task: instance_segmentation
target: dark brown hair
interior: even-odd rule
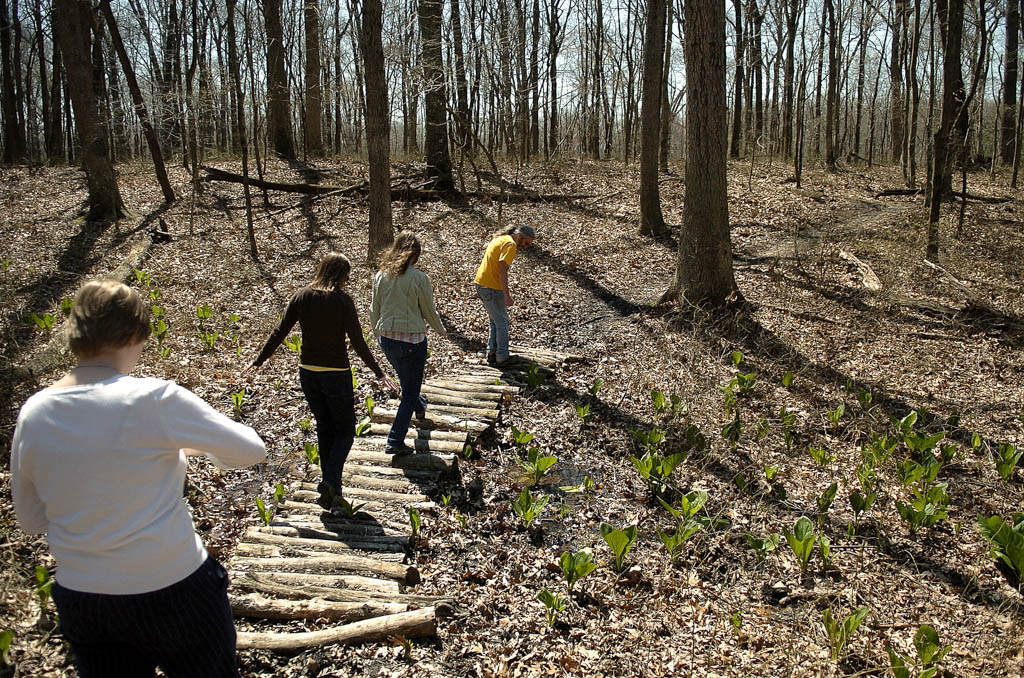
[[[88,282],[80,288],[75,297],[66,328],[69,347],[77,359],[90,358],[111,349],[121,348],[144,340],[150,335],[149,311],[138,293],[117,280],[103,279]]]
[[[351,269],[351,263],[345,255],[335,252],[330,252],[321,260],[310,286],[312,289],[329,292],[338,290],[342,284],[348,280]]]
[[[397,234],[390,250],[382,257],[379,270],[390,277],[394,277],[404,274],[408,267],[415,264],[421,252],[421,244],[416,235],[411,231],[403,230]]]

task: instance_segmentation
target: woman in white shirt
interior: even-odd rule
[[[129,376],[140,356],[149,332],[149,313],[139,295],[118,281],[87,282],[77,293],[68,323],[69,346],[78,364],[56,383],[32,396],[20,411],[11,449],[12,493],[18,522],[26,533],[44,533],[58,566],[52,595],[58,610],[61,630],[71,647],[80,676],[152,676],[157,665],[170,677],[237,677],[235,632],[227,596],[227,572],[203,547],[182,494],[188,455],[206,455],[220,468],[239,468],[265,459],[265,445],[253,430],[228,418],[187,390],[169,381]]]

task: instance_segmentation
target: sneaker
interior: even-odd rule
[[[322,508],[327,511],[331,510],[340,495],[339,491],[327,482],[321,482],[316,486],[320,496],[317,498],[316,503]]]
[[[406,456],[414,453],[414,449],[402,443],[394,445],[388,445],[385,449],[385,454],[396,456]]]

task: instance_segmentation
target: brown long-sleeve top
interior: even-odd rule
[[[303,287],[293,295],[278,326],[272,332],[254,363],[257,367],[262,365],[280,345],[296,323],[300,324],[302,335],[300,364],[321,367],[346,369],[350,367],[345,339],[347,335],[352,348],[378,378],[383,376],[382,370],[365,342],[354,302],[349,295],[339,290],[330,292]]]

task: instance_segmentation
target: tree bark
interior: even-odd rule
[[[240,67],[235,29],[235,16],[236,0],[226,0],[227,16],[228,52],[229,71],[234,92],[236,135],[239,141],[241,149],[243,173],[243,187],[245,199],[247,223],[247,232],[250,248],[250,254],[254,261],[258,261],[258,247],[255,239],[252,215],[252,205],[248,166],[248,142],[245,124],[244,109],[244,98],[240,73]]]
[[[726,167],[727,136],[725,78],[725,0],[685,0],[684,7],[687,34],[684,44],[687,82],[702,84],[688,89],[687,113],[686,192],[675,274],[664,300],[679,298],[696,305],[716,307],[724,305],[738,293],[733,273],[727,198]]]
[[[835,171],[837,166],[837,144],[838,100],[838,53],[839,49],[834,0],[824,0],[827,28],[828,50],[828,68],[826,94],[825,147],[825,159],[827,168],[831,171]]]
[[[890,120],[892,159],[894,163],[899,162],[904,151],[905,140],[904,135],[903,118],[903,75],[904,29],[907,0],[895,0],[894,11],[892,19],[892,41],[889,67],[890,77]]]
[[[368,259],[372,262],[376,261],[378,254],[393,242],[393,232],[390,183],[390,113],[387,88],[381,84],[386,82],[384,57],[381,33],[382,27],[382,9],[381,0],[362,0],[361,48],[364,66],[366,109],[366,128],[369,168],[369,224]]]
[[[926,257],[933,260],[938,256],[939,241],[938,226],[942,199],[946,191],[942,176],[949,176],[950,134],[959,110],[957,99],[958,82],[962,87],[961,59],[962,43],[962,34],[964,19],[964,0],[941,0],[939,5],[940,11],[945,4],[946,13],[941,23],[945,25],[945,42],[943,58],[943,83],[941,116],[940,123],[935,132],[933,146],[933,161],[931,199],[929,218]]]
[[[642,86],[640,188],[640,233],[644,235],[660,235],[668,232],[661,211],[658,175],[661,103],[666,9],[665,4],[666,0],[647,0]]]
[[[659,152],[659,165],[660,171],[667,174],[669,170],[669,160],[671,145],[672,104],[669,95],[668,86],[671,62],[673,7],[674,0],[665,0],[664,68],[661,77],[661,106]]]
[[[451,10],[452,38],[454,45],[454,64],[456,96],[456,129],[454,137],[458,146],[464,151],[469,149],[470,137],[469,126],[471,122],[465,62],[460,5],[459,0],[451,0]]]
[[[734,96],[732,127],[732,135],[730,144],[729,157],[733,159],[739,159],[740,153],[742,132],[743,108],[744,61],[745,49],[745,40],[743,28],[742,0],[733,0],[735,17],[736,44],[735,49],[735,67]]]
[[[50,99],[50,108],[44,114],[50,117],[50,134],[47,140],[47,159],[52,164],[65,157],[62,91],[63,91],[63,66],[59,44],[54,29],[54,38],[52,42],[52,57]],[[57,25],[56,9],[51,6],[51,27]]]
[[[1008,165],[1013,162],[1016,139],[1016,118],[1015,111],[1017,100],[1017,91],[1018,52],[1020,28],[1020,20],[1018,0],[1007,0],[1005,36],[1005,57],[1003,87],[1003,108],[1000,156],[1003,163]]]
[[[271,145],[276,152],[285,159],[294,160],[296,155],[291,123],[290,101],[285,69],[284,58],[283,31],[281,19],[281,0],[263,0],[263,10],[265,21],[267,48],[267,72],[268,104],[267,127]]]
[[[421,38],[421,66],[425,90],[425,144],[426,178],[435,190],[448,191],[454,188],[448,140],[447,109],[447,96],[441,42],[442,0],[419,0],[417,8]]]
[[[173,203],[175,199],[174,193],[169,181],[164,163],[163,157],[155,131],[151,123],[149,115],[130,60],[126,51],[114,16],[110,6],[110,0],[101,0],[100,8],[110,32],[110,37],[119,60],[124,75],[151,154],[155,173],[167,204]]]
[[[322,108],[320,31],[320,9],[319,0],[305,0],[304,6],[305,70],[305,147],[307,155],[318,157],[324,155],[324,147],[322,135]]]
[[[0,0],[0,61],[2,61],[2,108],[4,132],[4,162],[9,164],[23,159],[26,152],[26,142],[24,130],[19,124],[17,93],[11,54],[11,20],[7,6],[7,0]]]
[[[781,141],[783,157],[790,158],[793,151],[794,112],[795,44],[800,13],[799,8],[800,0],[786,0],[783,9],[786,24],[784,77],[783,92],[783,108]]]
[[[86,221],[114,221],[124,216],[124,208],[109,155],[107,127],[99,114],[99,108],[94,86],[94,71],[91,56],[90,30],[92,25],[92,8],[88,0],[54,0],[55,14],[61,18],[53,24],[67,71],[68,92],[72,101],[88,188],[88,209]]]

